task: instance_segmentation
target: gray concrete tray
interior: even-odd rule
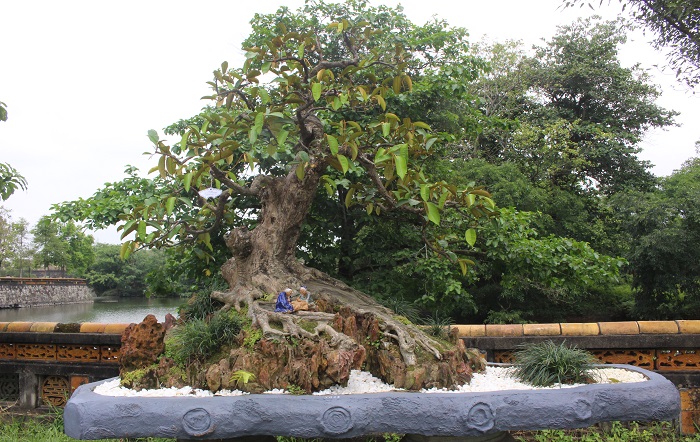
[[[96,394],[92,391],[99,383],[86,384],[77,389],[64,408],[65,433],[73,438],[88,440],[112,438],[163,437],[190,440],[224,439],[255,435],[272,435],[302,437],[347,438],[370,434],[395,433],[431,436],[451,436],[474,437],[511,430],[521,430],[578,428],[608,421],[645,421],[678,419],[680,411],[680,396],[674,385],[662,376],[640,368],[626,365],[604,365],[641,372],[648,377],[647,381],[635,383],[595,384],[578,387],[548,390],[511,390],[477,393],[418,393],[398,392],[333,396],[249,395],[230,397],[115,397]]]

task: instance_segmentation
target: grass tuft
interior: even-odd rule
[[[514,376],[526,383],[537,387],[550,386],[556,384],[589,383],[594,381],[591,371],[596,360],[589,352],[573,347],[569,347],[563,342],[558,345],[551,341],[546,341],[541,343],[525,345],[515,352],[515,359]]]

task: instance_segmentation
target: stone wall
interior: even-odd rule
[[[95,295],[92,289],[86,285],[85,280],[73,278],[0,278],[0,308],[32,307],[93,302]]]

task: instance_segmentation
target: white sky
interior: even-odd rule
[[[145,172],[154,164],[143,153],[152,149],[146,133],[195,114],[206,104],[199,98],[210,93],[205,82],[211,80],[211,72],[226,59],[232,67],[242,63],[241,41],[249,34],[249,22],[255,12],[272,13],[282,4],[295,8],[303,4],[303,0],[258,0],[254,2],[205,0],[196,1],[166,0],[79,1],[75,0],[0,0],[0,100],[8,105],[9,121],[0,123],[0,162],[8,162],[24,175],[30,186],[26,192],[19,191],[4,203],[15,219],[23,217],[33,225],[41,216],[49,213],[52,204],[89,196],[104,183],[123,179],[125,166],[130,163]],[[468,28],[474,42],[486,34],[491,40],[522,39],[527,47],[553,35],[557,26],[594,13],[589,8],[560,10],[561,0],[427,0],[370,0],[371,4],[403,5],[408,16],[416,23],[424,23],[432,14],[446,19],[452,25]],[[659,104],[683,113],[677,120],[683,126],[649,134],[644,143],[641,158],[652,161],[655,175],[668,175],[695,153],[694,142],[700,138],[700,98],[676,83],[673,75],[661,73],[653,64],[663,64],[664,59],[647,44],[648,38],[639,33],[620,55],[626,66],[638,62],[651,71],[664,92]],[[120,242],[116,231],[95,232],[96,241],[114,243]],[[613,19],[619,7],[615,3],[595,12]]]

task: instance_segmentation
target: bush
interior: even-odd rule
[[[568,347],[563,341],[559,346],[550,340],[542,343],[523,345],[515,354],[514,376],[526,383],[536,386],[550,386],[556,383],[566,384],[577,383],[588,383],[593,381],[591,371],[595,359],[590,353],[575,347]]]
[[[227,312],[219,311],[208,320],[204,319],[192,319],[172,329],[165,341],[166,349],[166,356],[171,358],[180,366],[185,366],[193,360],[204,361],[219,351],[223,346],[228,344],[240,331],[243,326],[243,320],[235,311]]]

